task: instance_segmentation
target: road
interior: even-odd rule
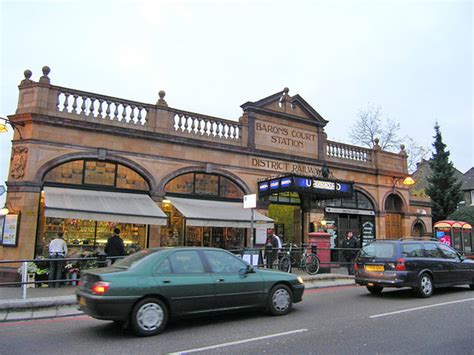
[[[162,335],[146,338],[137,338],[131,332],[116,328],[111,322],[99,321],[86,316],[37,320],[24,322],[0,323],[0,354],[138,354],[196,353],[209,354],[367,354],[474,354],[474,292],[465,287],[460,287],[441,290],[429,299],[417,298],[407,289],[384,291],[381,296],[370,295],[364,287],[350,286],[305,291],[303,302],[295,305],[293,312],[283,317],[273,317],[260,312],[254,312],[172,321]]]

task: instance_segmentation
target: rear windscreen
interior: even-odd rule
[[[393,244],[385,243],[373,243],[363,247],[360,254],[361,257],[382,258],[393,258],[395,255],[395,248]]]
[[[128,256],[122,259],[117,261],[113,266],[116,267],[121,267],[128,268],[136,264],[145,258],[158,251],[160,250],[158,249],[144,249]]]

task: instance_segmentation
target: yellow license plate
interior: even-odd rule
[[[79,305],[84,306],[86,306],[86,302],[84,298],[82,297],[80,297],[79,300]]]
[[[374,272],[383,272],[384,270],[384,266],[382,265],[365,265],[365,271]]]

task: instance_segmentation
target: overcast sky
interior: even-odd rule
[[[257,100],[289,87],[291,95],[299,94],[329,122],[326,127],[329,139],[349,143],[350,126],[356,121],[358,111],[370,104],[382,107],[383,115],[401,123],[401,135],[407,134],[432,151],[435,121],[440,124],[442,134],[455,167],[463,173],[473,166],[474,139],[473,98],[473,2],[468,0],[366,0],[282,1],[278,0],[110,1],[41,1],[1,0],[1,91],[0,116],[15,114],[18,97],[18,87],[25,69],[33,70],[33,80],[39,80],[42,66],[49,65],[52,84],[149,103],[156,103],[159,89],[165,90],[167,103],[173,107],[228,119],[237,119],[242,113],[240,104]],[[11,147],[11,135],[0,135],[0,182],[6,181]]]

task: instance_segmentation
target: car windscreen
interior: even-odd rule
[[[115,267],[119,267],[128,268],[134,265],[135,265],[141,261],[145,258],[159,251],[161,249],[144,249],[128,256],[122,259],[117,261],[113,266]]]
[[[395,255],[395,248],[394,244],[388,243],[373,243],[363,247],[360,254],[361,257],[372,258],[393,258]]]

